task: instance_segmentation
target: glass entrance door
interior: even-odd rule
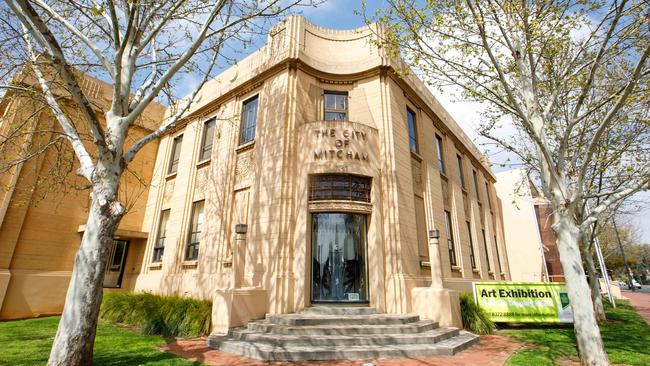
[[[361,214],[339,213],[314,213],[312,217],[312,302],[368,302],[367,287],[366,254],[366,216]]]
[[[112,288],[120,288],[124,270],[124,266],[128,247],[128,241],[122,240],[114,240],[108,254],[108,259],[103,282],[103,287]]]

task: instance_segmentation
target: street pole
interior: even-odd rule
[[[613,216],[612,219],[613,226],[618,243],[624,263],[628,277],[630,289],[634,292],[635,291],[633,283],[633,278],[632,273],[629,267],[622,244],[620,238],[615,219]]]

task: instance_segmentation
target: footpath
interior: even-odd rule
[[[622,290],[623,296],[627,297],[632,305],[645,320],[650,326],[650,293],[641,292],[637,291],[633,292],[628,290]]]

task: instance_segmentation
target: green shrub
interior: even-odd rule
[[[141,327],[145,334],[160,334],[165,336],[194,337],[209,334],[211,322],[211,302],[207,301],[175,296],[164,296],[145,293],[112,292],[104,295],[100,313],[101,318],[107,321]]]
[[[489,334],[493,332],[495,325],[489,318],[485,310],[475,303],[472,295],[468,293],[462,293],[460,296],[460,305],[463,328],[477,334]]]

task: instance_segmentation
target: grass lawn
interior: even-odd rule
[[[165,344],[164,338],[157,336],[147,336],[122,328],[105,323],[99,323],[94,350],[94,365],[178,365],[200,365],[167,353],[160,352],[157,347]],[[43,318],[15,321],[0,322],[0,365],[42,365],[46,363],[60,317]]]
[[[642,366],[650,365],[650,328],[640,316],[627,301],[617,301],[617,309],[606,306],[608,321],[600,324],[601,333],[611,364],[637,365]],[[511,328],[500,330],[499,334],[509,336],[528,343],[528,347],[522,348],[505,363],[509,366],[530,365],[540,366],[555,365],[554,361],[568,358],[577,359],[578,355],[572,325],[548,325],[540,328]]]

